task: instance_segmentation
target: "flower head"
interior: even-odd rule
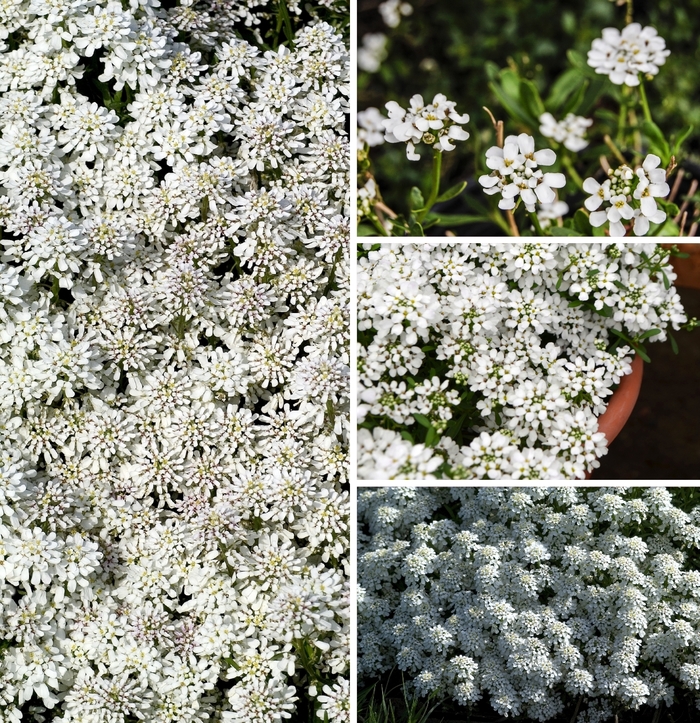
[[[454,149],[453,140],[467,140],[470,134],[460,127],[469,121],[469,115],[456,113],[455,102],[449,100],[442,94],[437,94],[429,105],[425,105],[421,95],[415,95],[411,98],[409,109],[404,109],[396,101],[391,101],[386,104],[389,116],[383,123],[385,130],[385,140],[392,143],[405,142],[407,146],[407,156],[409,160],[419,160],[420,156],[415,151],[416,145],[422,142],[440,151],[450,151]]]
[[[595,39],[588,53],[588,64],[595,69],[597,73],[608,75],[613,84],[620,85],[637,86],[640,84],[639,75],[655,76],[670,54],[666,48],[664,39],[659,36],[655,28],[649,26],[642,28],[640,23],[630,23],[621,32],[615,28],[604,28],[602,39]]]
[[[556,160],[556,154],[550,149],[535,150],[534,137],[522,132],[519,136],[506,136],[503,148],[496,146],[489,148],[486,153],[486,164],[493,173],[479,177],[479,182],[484,188],[485,193],[492,195],[500,192],[502,197],[498,204],[500,209],[513,210],[519,196],[529,212],[534,212],[537,203],[550,204],[557,198],[553,188],[561,188],[565,186],[566,180],[562,173],[543,172],[539,166],[551,166]]]

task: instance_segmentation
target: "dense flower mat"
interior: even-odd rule
[[[346,7],[333,0],[306,6],[264,0],[184,2],[76,0],[0,3],[0,691],[0,721],[158,722],[219,720],[268,723],[282,718],[348,721],[348,501],[346,488],[348,343],[347,92]]]
[[[677,691],[700,691],[700,508],[697,488],[392,488],[361,490],[358,499],[358,559],[359,671],[365,682],[395,666],[409,676],[414,691],[421,696],[448,697],[465,707],[485,698],[500,716],[523,716],[545,722],[569,707],[578,723],[606,722],[624,710],[673,705]]]

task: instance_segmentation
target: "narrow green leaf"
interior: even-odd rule
[[[409,207],[413,210],[417,210],[422,209],[425,205],[425,201],[422,193],[419,188],[414,186],[410,189],[409,203]]]
[[[467,181],[463,181],[448,189],[444,193],[440,194],[436,200],[436,204],[437,203],[453,199],[454,198],[464,191],[467,186]]]
[[[413,416],[415,420],[418,424],[427,428],[431,428],[432,424],[428,418],[424,415],[419,413],[414,413]]]
[[[671,152],[670,147],[661,130],[654,122],[645,119],[642,124],[642,128],[644,135],[650,140],[650,151],[661,158],[662,165],[666,166],[670,159]]]
[[[570,68],[560,75],[552,85],[549,95],[545,101],[545,106],[549,109],[555,112],[559,110],[563,104],[583,83],[584,79],[578,69]]]
[[[669,336],[671,344],[671,347],[674,354],[678,354],[679,353],[679,349],[678,345],[674,336],[669,332]]]
[[[578,209],[574,216],[574,227],[577,231],[586,236],[590,236],[593,235],[593,231],[589,217],[582,209]]]
[[[532,81],[525,79],[520,79],[520,98],[525,108],[537,119],[545,112],[545,108],[537,88]]]

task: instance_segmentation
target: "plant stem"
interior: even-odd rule
[[[508,222],[510,229],[512,237],[513,236],[519,237],[520,235],[514,216],[513,212],[510,210],[506,210],[505,212]]]
[[[626,0],[626,18],[625,20],[627,25],[633,22],[633,0]]]
[[[431,183],[431,188],[423,209],[417,216],[418,221],[422,222],[433,206],[439,194],[440,178],[442,158],[442,152],[436,149],[433,149],[433,163]]]
[[[542,228],[536,212],[529,212],[528,214],[534,226],[538,236],[545,236],[544,230]]]
[[[625,158],[619,149],[615,144],[610,136],[606,134],[604,137],[604,141],[615,157],[622,165],[626,164],[627,162]]]
[[[645,88],[644,84],[644,80],[641,73],[639,74],[640,82],[639,89],[640,93],[640,97],[644,115],[645,120],[652,122],[652,118],[649,106]]]
[[[564,166],[571,177],[578,187],[582,189],[583,187],[583,181],[578,173],[575,168],[571,159],[568,155],[562,155],[562,161]]]

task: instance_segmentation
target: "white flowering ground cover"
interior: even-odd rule
[[[669,709],[663,720],[677,720],[679,698],[700,700],[700,510],[697,488],[391,488],[361,490],[358,497],[358,577],[359,673],[365,685],[395,666],[408,677],[410,690],[421,697],[452,701],[452,718],[467,719],[480,700],[494,709],[491,721],[503,716],[542,721],[553,719],[582,723],[604,723],[644,706]],[[634,720],[660,720],[647,707],[647,715]]]
[[[367,244],[360,254],[358,274],[358,476],[362,479],[584,479],[607,450],[606,436],[598,430],[598,420],[622,376],[629,374],[635,351],[648,361],[643,343],[667,339],[672,329],[690,326],[673,283],[675,275],[669,261],[671,252],[652,243],[603,242],[457,243]]]
[[[347,489],[348,271],[347,6],[334,0],[307,5],[285,1],[17,0],[0,6],[0,721],[79,721],[83,723],[226,721],[348,721],[348,498]]]

